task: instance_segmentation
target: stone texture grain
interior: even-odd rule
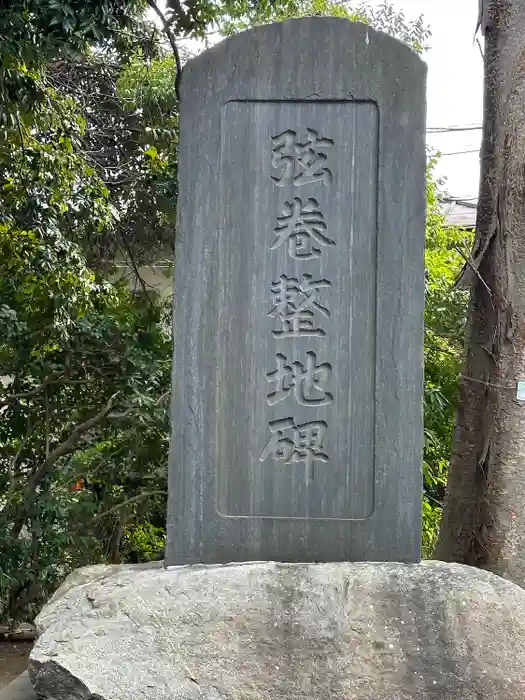
[[[307,700],[522,700],[525,694],[525,591],[487,572],[452,564],[428,562],[417,565],[364,563],[304,564],[255,563],[220,566],[157,568],[112,567],[105,576],[66,588],[42,612],[37,621],[41,635],[30,656],[29,671],[37,694],[55,700],[179,700]]]

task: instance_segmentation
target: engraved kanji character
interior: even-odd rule
[[[273,406],[283,401],[293,392],[294,396],[298,403],[304,406],[321,406],[330,404],[333,400],[333,395],[324,390],[331,376],[332,368],[328,362],[317,365],[316,353],[308,350],[306,365],[296,360],[288,366],[286,356],[281,353],[276,354],[277,369],[266,374],[268,383],[275,382],[275,389],[267,395],[268,405]]]
[[[309,475],[311,475],[315,460],[328,463],[329,459],[324,450],[324,439],[328,424],[324,421],[313,421],[297,425],[293,418],[286,418],[269,422],[271,436],[259,459],[262,463],[270,456],[277,460],[282,460],[287,464],[304,461]]]
[[[276,354],[277,369],[266,374],[268,383],[275,382],[275,388],[267,397],[268,404],[272,406],[286,399],[291,392],[293,387],[292,376],[292,367],[286,364],[286,356],[280,353]]]
[[[295,444],[293,437],[284,437],[284,431],[289,429],[296,430],[295,422],[293,418],[285,418],[269,422],[269,427],[272,434],[260,457],[260,461],[264,461],[270,456],[279,460],[285,460],[286,463],[290,463],[293,452],[294,452]]]
[[[302,143],[297,140],[297,132],[293,130],[286,130],[272,138],[273,147],[272,166],[280,170],[279,176],[272,176],[273,183],[281,187],[292,184],[299,186],[320,181],[327,187],[332,181],[332,173],[326,165],[327,154],[317,149],[331,147],[334,143],[332,139],[319,137],[317,130],[307,128],[307,140]]]
[[[312,281],[312,275],[303,273],[303,279],[300,283],[297,278],[290,278],[283,274],[277,282],[272,283],[271,288],[274,306],[268,314],[271,318],[279,318],[282,324],[282,331],[273,330],[272,333],[275,338],[286,337],[322,337],[326,335],[325,331],[314,326],[315,310],[327,318],[331,316],[327,308],[318,302],[320,290],[331,286],[331,282],[324,280]]]
[[[313,421],[297,425],[294,431],[294,450],[290,458],[290,462],[299,461],[306,461],[307,466],[313,465],[313,461],[317,459],[323,462],[328,462],[328,456],[322,451],[324,448],[324,441],[327,425],[326,421]]]
[[[310,197],[304,205],[301,199],[297,197],[292,202],[286,201],[283,207],[283,215],[277,219],[279,223],[274,232],[277,237],[269,249],[276,249],[288,242],[288,251],[291,257],[301,260],[305,260],[319,257],[322,253],[319,246],[330,247],[336,243],[323,234],[327,228],[323,215],[319,208],[318,200]]]

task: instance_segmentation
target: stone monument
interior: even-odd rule
[[[40,635],[29,660],[30,687],[24,676],[0,694],[2,700],[69,700],[310,700],[523,700],[525,689],[525,593],[520,587],[479,569],[438,562],[400,563],[418,559],[421,438],[424,188],[424,68],[420,60],[399,42],[342,19],[310,18],[256,29],[232,38],[188,64],[183,75],[178,239],[168,564],[87,567],[70,575],[35,621]]]
[[[167,564],[218,563],[252,560],[305,561],[417,561],[420,555],[425,197],[425,63],[403,43],[362,25],[335,18],[311,18],[262,27],[235,36],[190,61],[184,69],[181,91],[178,218],[175,284],[175,332]]]

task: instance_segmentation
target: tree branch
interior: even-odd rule
[[[56,462],[60,458],[73,452],[80,439],[84,434],[104,420],[111,409],[118,393],[113,394],[103,408],[94,416],[74,428],[66,440],[61,443],[51,452],[46,460],[38,467],[34,471],[30,477],[25,488],[21,506],[22,510],[20,514],[14,520],[10,535],[14,539],[18,538],[27,519],[25,512],[25,505],[47,473]]]
[[[111,181],[107,181],[104,183],[106,187],[116,187],[135,183],[137,180],[136,176],[135,178],[127,178],[123,180]]]
[[[468,256],[462,251],[459,245],[452,246],[462,257],[465,261],[467,267],[471,269],[481,282],[487,291],[490,298],[492,298],[492,291],[481,275],[474,261],[470,255]],[[458,287],[460,282],[461,276],[455,283],[454,287]]]
[[[136,410],[136,407],[132,407],[122,412],[116,413],[110,413],[107,415],[107,419],[111,421],[115,421],[122,420],[128,417],[133,414]]]
[[[95,516],[94,519],[95,522],[119,510],[123,507],[130,504],[138,501],[144,498],[159,495],[167,495],[167,492],[163,490],[155,490],[153,491],[147,491],[137,495],[120,503],[106,511]]]
[[[126,525],[130,518],[127,516],[119,520],[114,529],[106,552],[106,556],[110,564],[119,564],[121,559],[120,554],[120,546],[122,538],[124,535]]]
[[[45,456],[46,460],[49,456],[50,450],[50,444],[49,421],[49,401],[47,387],[44,390],[45,417]]]
[[[8,470],[10,485],[10,491],[13,492],[16,485],[16,480],[15,476],[16,466],[19,459],[27,443],[41,421],[37,421],[31,425],[30,418],[28,418],[28,424],[26,432],[20,443],[19,447],[12,459],[9,465]]]
[[[121,238],[128,255],[134,272],[145,295],[151,307],[152,306],[152,302],[144,280],[141,275],[137,265],[130,245],[127,239],[125,232],[121,229]]]
[[[21,399],[30,398],[35,396],[45,389],[49,385],[58,383],[61,378],[65,376],[66,372],[64,371],[57,373],[53,373],[44,379],[42,383],[30,391],[9,395],[0,399],[0,406],[9,405]]]
[[[147,0],[149,5],[158,16],[163,26],[163,29],[167,37],[173,52],[175,59],[177,71],[175,86],[176,96],[180,101],[180,95],[179,91],[182,72],[182,66],[179,51],[171,28],[171,24],[167,19],[154,0]],[[183,14],[182,6],[178,0],[175,0],[176,9],[178,13]]]
[[[171,396],[171,389],[167,391],[160,396],[156,403],[157,406],[162,404],[165,400]]]
[[[95,415],[74,428],[67,439],[54,448],[45,461],[34,471],[29,480],[26,492],[32,493],[49,470],[55,463],[60,458],[73,452],[76,446],[83,435],[91,429],[103,421],[109,413],[113,405],[118,392],[112,395],[104,407]]]

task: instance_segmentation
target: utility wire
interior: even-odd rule
[[[451,156],[468,154],[473,153],[479,153],[480,149],[478,148],[476,149],[472,149],[453,152],[450,152],[440,153],[439,156]]]
[[[469,125],[467,126],[457,126],[435,127],[429,127],[426,129],[427,133],[448,133],[453,132],[476,131],[482,129],[482,125]]]
[[[438,158],[446,156],[452,156],[469,154],[474,153],[479,153],[481,149],[477,148],[478,149],[472,149],[464,150],[453,152],[445,152],[443,153],[438,151],[434,153],[427,156],[428,158],[432,158],[436,157]]]

